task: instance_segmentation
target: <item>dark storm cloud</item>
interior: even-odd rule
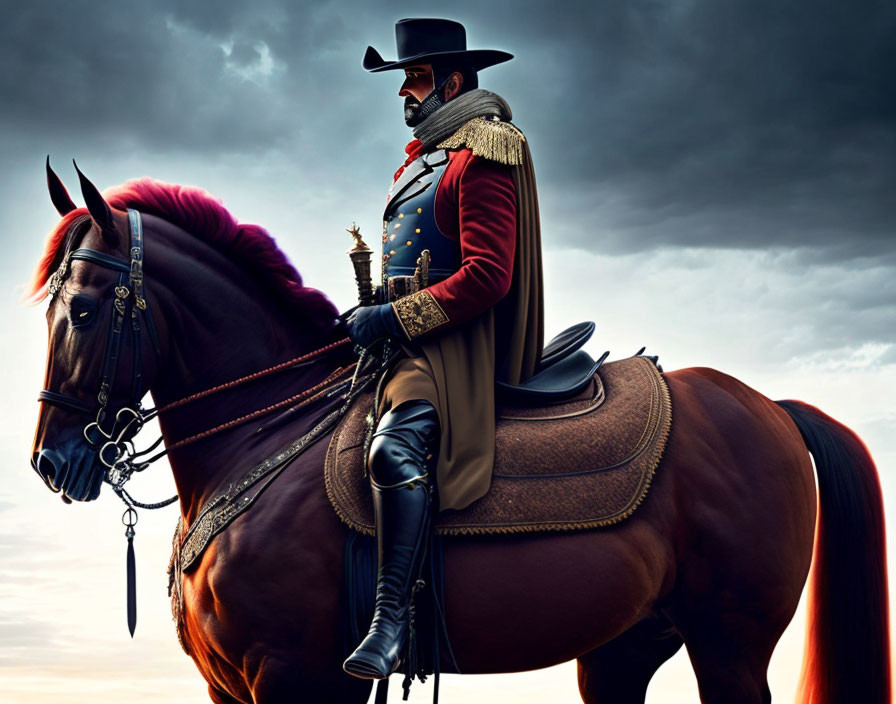
[[[103,138],[111,142],[135,140],[143,147],[202,152],[276,146],[300,121],[296,119],[295,95],[309,79],[308,72],[292,67],[288,80],[296,90],[292,96],[283,95],[284,74],[291,67],[278,65],[265,43],[287,29],[298,46],[306,40],[301,28],[312,29],[313,23],[285,28],[275,26],[276,15],[262,4],[240,10],[239,3],[213,2],[180,9],[181,3],[90,3],[89,8],[79,3],[37,3],[18,8],[0,30],[0,56],[5,69],[0,81],[5,99],[2,115],[5,126],[33,132],[48,131]]]
[[[571,40],[550,42],[557,52],[541,52],[545,74],[553,78],[540,86],[550,111],[531,105],[521,120],[538,122],[537,156],[563,153],[563,160],[549,160],[539,173],[543,182],[563,179],[568,190],[551,214],[563,224],[561,213],[592,211],[601,228],[601,241],[625,250],[677,244],[747,247],[823,245],[835,258],[892,251],[896,218],[896,93],[891,86],[896,67],[896,6],[874,2],[754,2],[602,3],[587,15],[563,11],[540,18],[537,27],[521,22],[506,33],[526,34],[534,45],[539,34]],[[586,246],[594,234],[567,226],[561,237]],[[551,128],[559,120],[564,128]]]
[[[467,24],[470,46],[503,48],[517,54],[514,62],[482,73],[482,84],[506,95],[531,142],[539,175],[548,246],[581,246],[593,251],[629,251],[679,245],[735,247],[808,246],[819,259],[883,255],[893,250],[896,177],[896,92],[890,87],[896,67],[896,6],[882,2],[689,1],[617,0],[599,3],[518,2],[511,4],[455,3],[450,13]],[[403,136],[395,75],[367,76],[358,65],[367,42],[393,57],[392,21],[403,16],[445,14],[443,3],[292,3],[285,0],[184,2],[152,3],[36,3],[18,6],[0,29],[3,103],[0,124],[9,135],[55,134],[84,143],[213,157],[229,152],[281,154],[327,177],[351,169],[357,182],[374,177],[397,151]]]

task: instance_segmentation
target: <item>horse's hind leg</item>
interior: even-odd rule
[[[742,635],[740,642],[734,634],[731,639],[710,640],[698,643],[688,643],[688,651],[697,679],[701,702],[705,704],[771,704],[771,694],[767,681],[767,670],[773,646],[766,648],[751,648]]]
[[[712,598],[703,598],[698,608],[689,612],[689,619],[681,620],[681,613],[670,614],[684,639],[696,677],[702,704],[771,704],[771,694],[767,680],[767,671],[772,654],[792,612],[790,601],[782,598],[778,609],[758,610],[739,605],[726,607]],[[747,600],[741,595],[739,604]]]
[[[715,581],[711,591],[693,589],[678,598],[667,612],[684,641],[695,673],[702,704],[770,704],[771,696],[767,681],[767,670],[775,647],[791,618],[799,598],[798,585],[793,585],[788,591],[781,587],[781,581],[769,578],[770,587],[761,588],[743,578],[730,563],[725,569],[719,568],[714,573]],[[769,573],[756,570],[758,582]],[[768,570],[771,564],[769,559],[763,566]],[[681,577],[680,581],[687,583],[690,578]],[[732,575],[732,580],[722,577]]]
[[[657,614],[643,620],[613,640],[578,658],[578,677],[580,693],[585,704],[643,704],[649,682],[659,667],[676,653],[682,644],[682,640],[669,621]]]

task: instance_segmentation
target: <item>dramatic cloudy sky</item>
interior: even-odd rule
[[[506,96],[533,149],[542,208],[549,333],[583,318],[599,323],[592,351],[627,357],[645,343],[669,369],[705,364],[731,373],[773,398],[802,397],[860,432],[877,460],[891,516],[896,482],[896,277],[896,8],[882,1],[652,0],[473,2],[451,2],[451,16],[467,24],[470,47],[510,50],[517,58],[481,74],[481,84]],[[138,533],[140,624],[133,642],[125,633],[123,544],[118,500],[104,495],[95,505],[63,506],[33,475],[27,463],[37,410],[34,397],[42,381],[46,336],[42,309],[20,307],[17,298],[56,218],[43,186],[43,159],[49,152],[66,182],[75,185],[71,157],[103,188],[143,175],[202,186],[218,196],[241,220],[267,226],[310,284],[326,290],[342,309],[354,296],[343,228],[355,219],[367,234],[377,233],[384,192],[407,143],[396,74],[367,75],[359,64],[368,43],[394,57],[393,21],[405,16],[445,16],[440,3],[253,1],[64,2],[3,0],[0,30],[0,212],[3,393],[0,397],[0,700],[20,702],[203,702],[204,684],[176,642],[168,612],[165,569],[177,509],[142,515]],[[568,665],[528,675],[446,679],[445,701],[576,701],[574,667]],[[775,653],[770,678],[775,699],[791,697],[802,646],[801,613]],[[651,703],[696,701],[695,683],[683,652],[659,673],[648,695]],[[135,491],[151,500],[171,494],[173,484],[162,466]],[[412,699],[423,702],[431,691],[416,687]]]

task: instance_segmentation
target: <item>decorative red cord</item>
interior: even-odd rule
[[[196,393],[168,404],[157,410],[158,415],[162,413],[223,390],[231,388],[270,375],[290,366],[315,358],[350,342],[350,338],[346,337],[316,350],[268,368]]]
[[[181,440],[167,446],[168,451],[179,448],[241,424],[291,404],[301,401],[295,408],[296,409],[306,406],[317,400],[327,392],[337,378],[344,377],[346,372],[353,371],[355,364],[345,367],[339,367],[324,380],[318,384],[298,394],[264,408],[244,415],[207,430]]]
[[[166,447],[166,453],[254,419],[289,405],[297,403],[296,409],[309,405],[326,394],[336,381],[354,372],[357,362],[345,367],[339,366],[322,381],[314,386],[279,402],[247,414],[178,441]],[[233,388],[270,375],[294,365],[319,357],[350,342],[347,337],[295,358],[239,378],[190,395],[168,404],[157,410],[159,414],[221,391]]]

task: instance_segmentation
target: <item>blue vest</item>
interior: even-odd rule
[[[459,242],[445,236],[437,227],[434,208],[435,194],[449,161],[447,151],[443,149],[423,155],[408,165],[390,191],[390,197],[383,215],[383,238],[382,277],[384,288],[388,278],[394,276],[413,276],[420,254],[425,248],[430,251],[429,283],[434,283],[450,276],[459,270],[461,259]]]

